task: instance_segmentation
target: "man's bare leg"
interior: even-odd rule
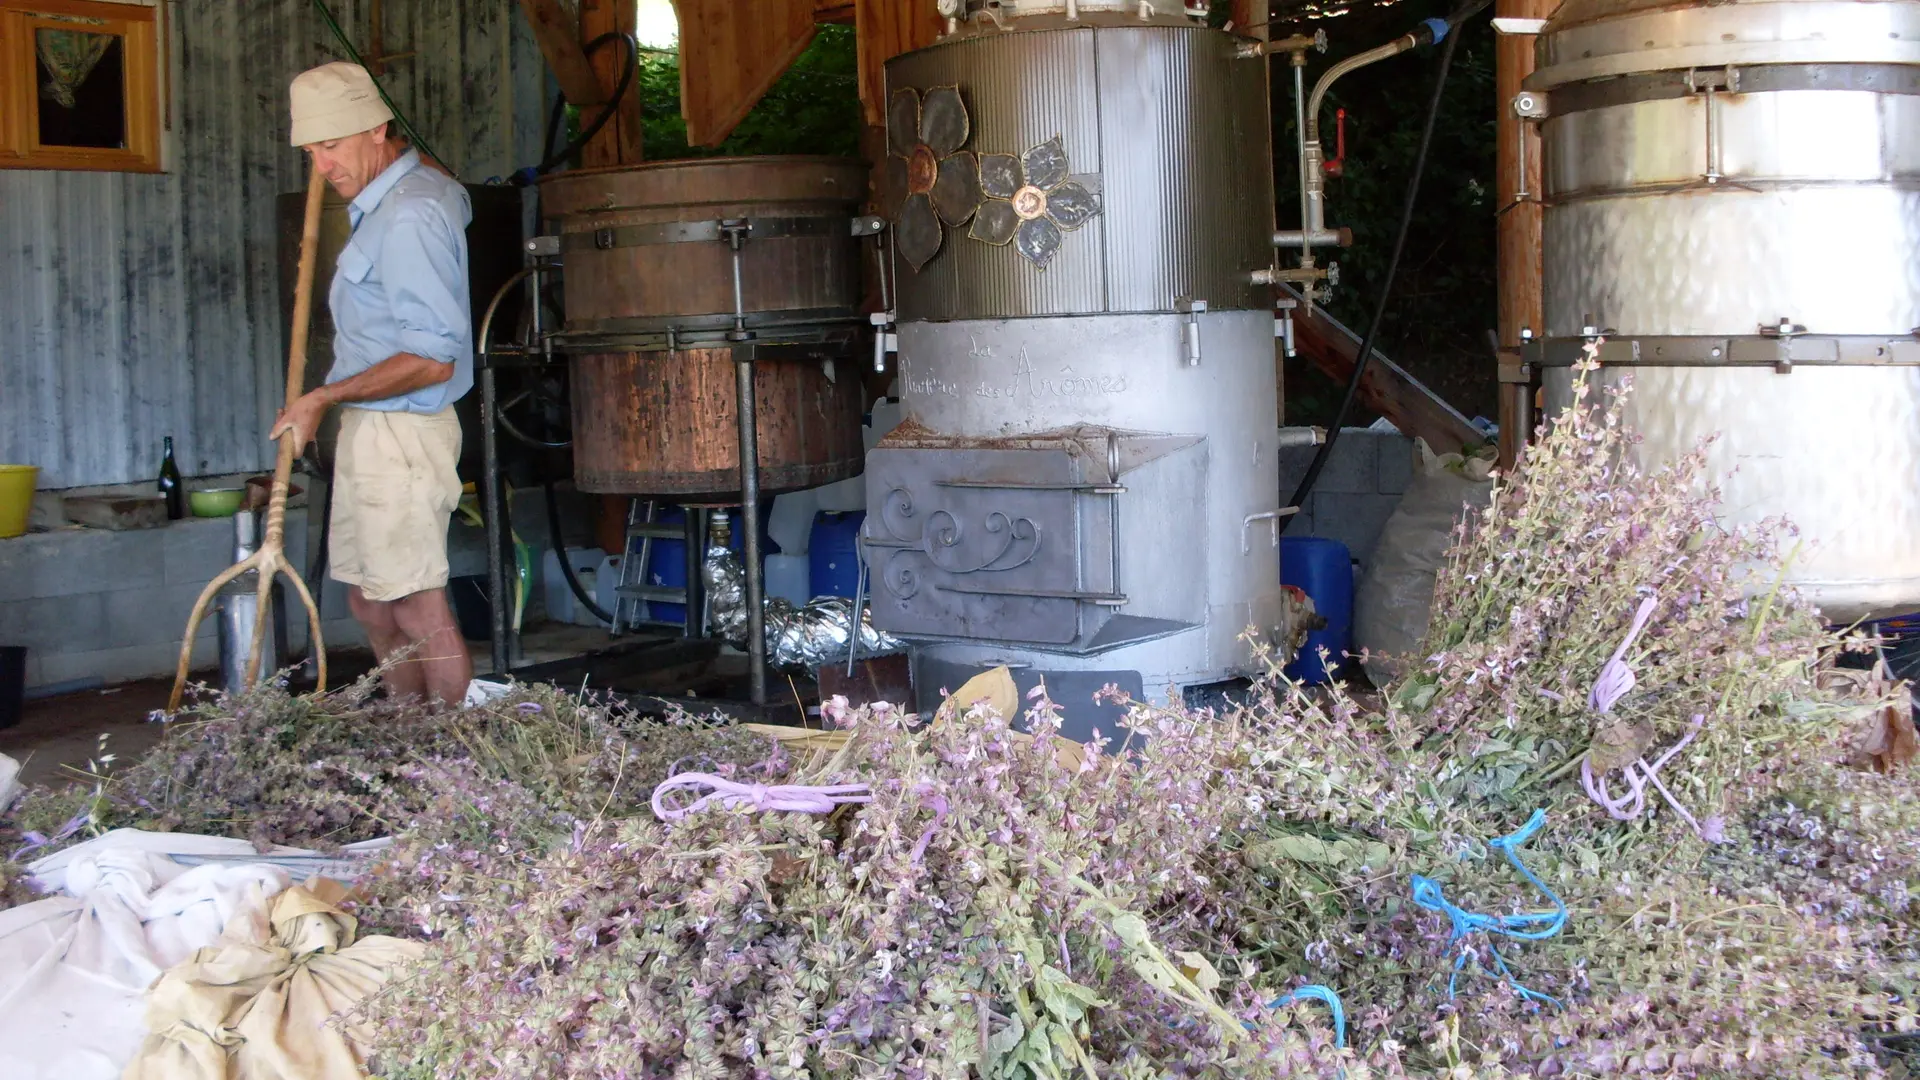
[[[427,699],[457,706],[463,702],[473,673],[471,658],[444,587],[416,593],[392,602],[393,617],[400,631],[409,642],[418,643],[412,659],[423,678]]]
[[[404,651],[411,642],[398,623],[394,603],[368,600],[358,586],[349,585],[347,591],[350,611],[366,632],[378,662],[385,665],[390,658]],[[426,681],[417,650],[413,657],[388,669],[382,679],[390,696],[396,700],[425,697]]]

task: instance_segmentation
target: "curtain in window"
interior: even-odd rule
[[[92,73],[115,40],[114,35],[85,32],[41,29],[36,34],[36,53],[52,78],[41,88],[41,95],[68,109],[74,108],[76,104],[74,93]]]

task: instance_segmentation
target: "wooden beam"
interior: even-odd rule
[[[639,91],[636,78],[621,99],[615,116],[583,150],[582,164],[589,167],[637,164],[644,160],[644,151]],[[637,22],[637,7],[633,0],[580,0],[579,40],[582,47],[609,32],[633,36]],[[627,61],[624,46],[610,42],[591,55],[589,61],[603,90],[596,104],[605,104],[618,86]],[[582,123],[590,122],[601,110],[594,108],[583,118]]]
[[[884,126],[886,99],[885,62],[898,55],[934,44],[945,26],[934,5],[929,3],[907,3],[900,0],[856,0],[856,19],[861,98],[867,125]]]
[[[1521,328],[1529,328],[1537,335],[1544,334],[1541,184],[1541,144],[1537,124],[1519,122],[1511,107],[1525,77],[1534,71],[1534,37],[1496,34],[1496,194],[1503,208],[1496,222],[1498,312],[1497,323],[1498,344],[1504,351],[1518,348]],[[1524,383],[1502,383],[1499,391],[1500,465],[1510,470],[1531,433],[1532,389]],[[1545,18],[1551,15],[1559,0],[1495,0],[1496,17]],[[1524,189],[1519,168],[1521,138],[1526,139]],[[1530,201],[1514,201],[1521,189],[1531,194]]]
[[[851,24],[855,22],[856,4],[850,0],[816,0],[814,18],[817,23],[828,24]]]
[[[815,0],[760,0],[748,5],[735,0],[675,0],[679,16],[683,114],[687,122],[689,144],[708,147],[719,146],[801,54],[815,37]]]
[[[1485,436],[1455,409],[1375,349],[1359,389],[1360,402],[1388,419],[1407,436],[1422,438],[1435,453],[1460,452],[1486,443]],[[1294,316],[1296,347],[1320,371],[1344,386],[1351,378],[1360,345],[1359,337],[1332,317],[1319,305],[1306,317],[1297,308]],[[1299,297],[1284,285],[1279,287],[1282,296]]]
[[[601,88],[598,78],[582,49],[577,20],[559,0],[520,0],[520,6],[563,95],[577,105],[603,102],[607,91]]]

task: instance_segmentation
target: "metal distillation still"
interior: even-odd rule
[[[494,366],[566,358],[570,371],[575,482],[583,492],[671,496],[687,504],[758,506],[763,496],[843,479],[860,471],[862,394],[858,372],[860,238],[877,233],[882,222],[855,214],[865,190],[865,167],[842,159],[765,157],[684,161],[559,173],[540,182],[544,216],[553,232],[528,243],[534,262],[522,272],[539,296],[541,279],[564,272],[564,324],[542,328],[537,304],[527,345],[496,351],[482,333],[481,391],[490,417],[499,418]],[[757,527],[743,535],[751,699],[766,703],[763,564]],[[486,481],[493,595],[506,595],[504,489],[496,467]],[[687,634],[703,636],[697,555],[705,549],[703,513],[686,514],[689,560]],[[496,671],[509,665],[504,605],[496,605],[493,627]],[[485,425],[488,461],[497,462],[498,421]]]
[[[1648,0],[1569,0],[1540,32],[1537,69],[1513,107],[1540,125],[1544,151],[1544,338],[1529,350],[1542,375],[1549,416],[1571,402],[1574,362],[1589,341],[1602,338],[1600,386],[1634,380],[1625,420],[1643,439],[1635,451],[1648,465],[1673,460],[1710,436],[1709,469],[1731,523],[1787,516],[1801,534],[1787,576],[1836,623],[1920,608],[1920,298],[1920,3],[1819,0],[1653,3]]]
[[[1141,699],[1163,699],[1247,673],[1252,660],[1244,632],[1270,633],[1280,620],[1278,477],[1272,279],[1273,205],[1264,55],[1175,2],[967,2],[943,3],[950,31],[938,44],[888,61],[887,202],[892,223],[902,425],[868,454],[863,548],[870,566],[873,625],[913,642],[914,682],[924,705],[975,672],[1006,663],[1023,689],[1044,678],[1074,734],[1117,728],[1118,708],[1092,704],[1095,691],[1110,683]]]

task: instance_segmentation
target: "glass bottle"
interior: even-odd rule
[[[158,477],[157,488],[166,501],[168,520],[181,520],[185,515],[185,488],[175,461],[172,436],[166,436],[164,440],[164,453]]]

